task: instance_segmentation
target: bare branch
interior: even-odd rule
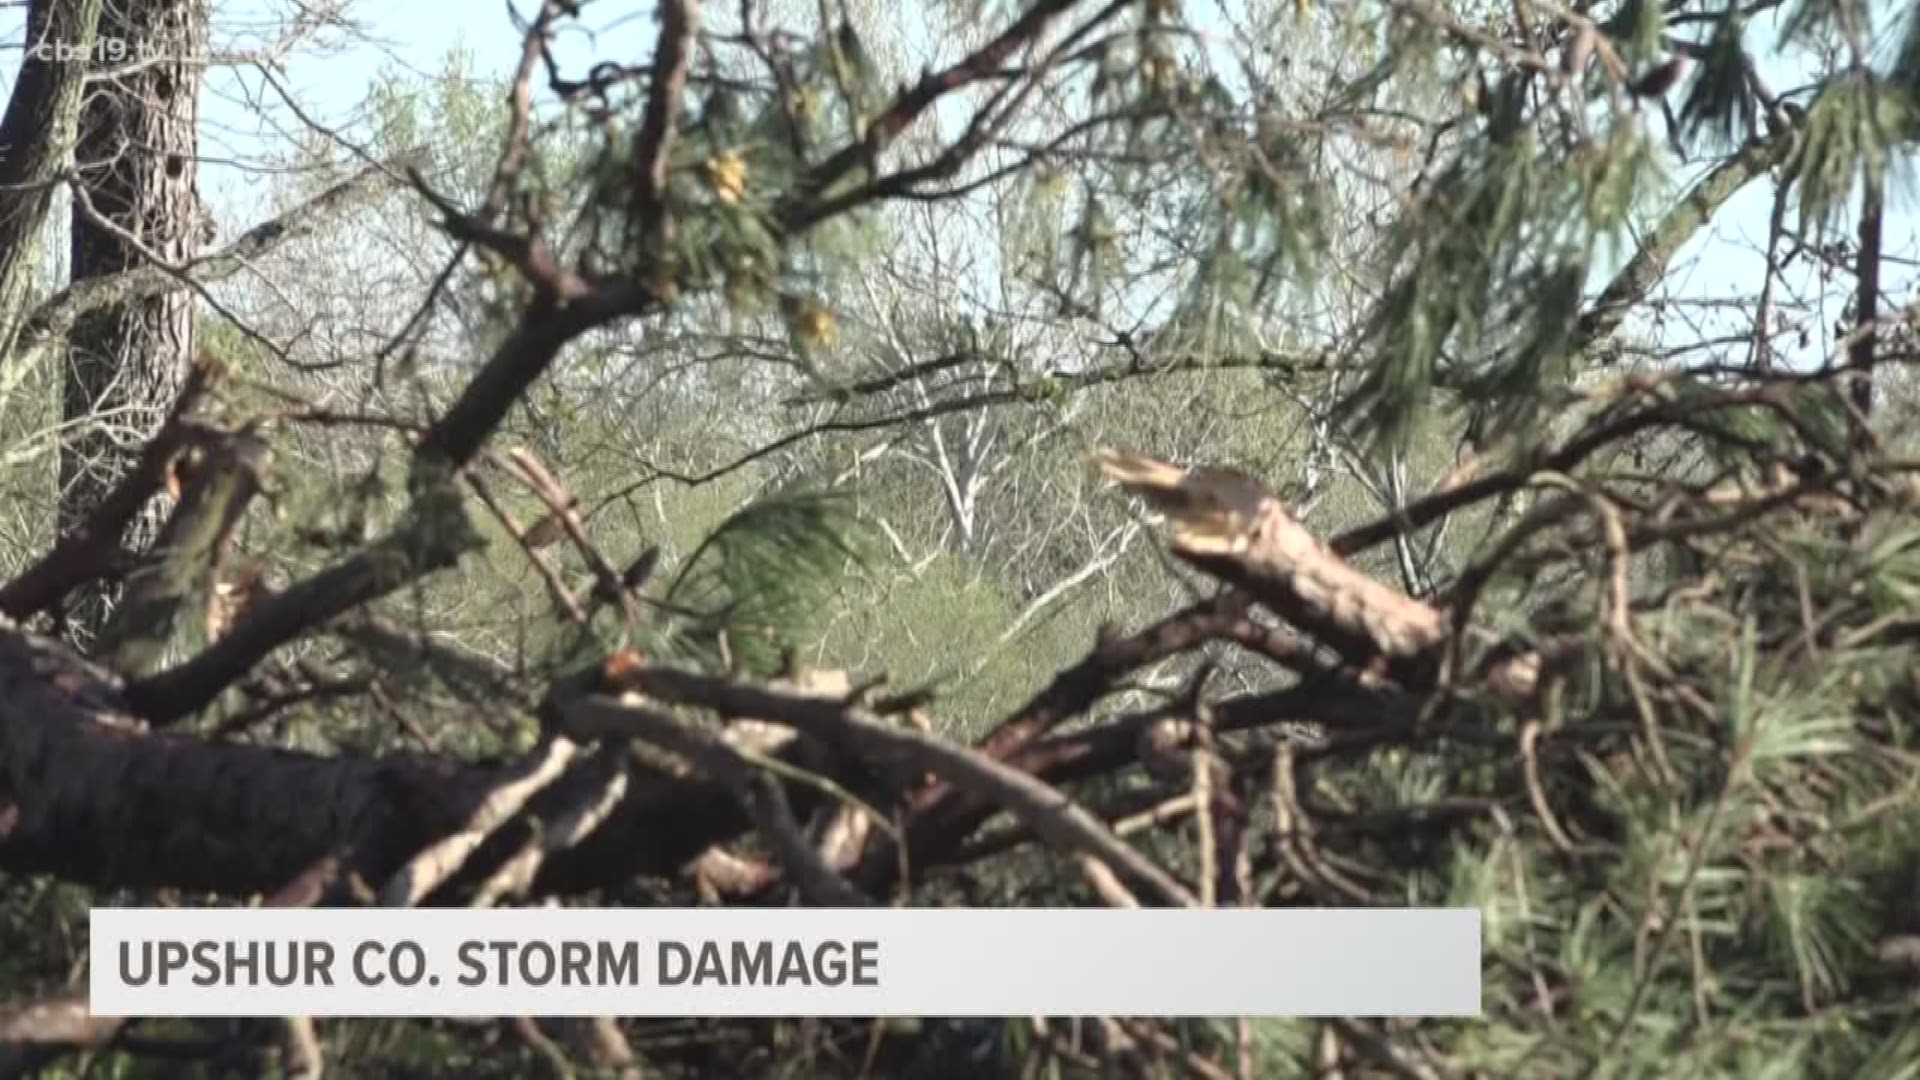
[[[127,527],[164,483],[175,457],[206,435],[188,416],[203,400],[217,369],[204,359],[191,369],[169,419],[155,436],[147,442],[135,464],[95,510],[82,527],[62,538],[45,556],[0,589],[0,615],[19,620],[46,609],[74,589],[111,572]]]
[[[979,751],[956,746],[929,734],[890,724],[856,704],[783,692],[719,678],[657,666],[642,666],[630,673],[634,687],[661,700],[711,709],[724,716],[760,718],[788,725],[831,746],[842,746],[863,757],[914,772],[931,772],[977,797],[1012,811],[1049,842],[1066,850],[1096,856],[1125,878],[1174,906],[1193,906],[1196,901],[1189,890],[1120,840],[1098,819],[1042,781],[999,762]],[[595,721],[611,724],[619,714],[611,709],[597,711]]]

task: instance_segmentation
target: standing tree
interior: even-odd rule
[[[201,0],[120,0],[104,8],[89,89],[82,104],[74,165],[71,272],[76,284],[144,267],[179,269],[194,259],[203,243],[203,212],[198,191],[198,99],[206,55],[206,13]],[[100,308],[78,318],[68,333],[63,418],[82,432],[63,446],[60,477],[62,534],[82,526],[132,464],[177,397],[195,353],[195,295],[183,284]],[[106,596],[90,587],[75,595],[68,618],[83,638],[101,627]],[[144,549],[158,531],[159,518],[141,513],[124,539],[135,552]]]
[[[0,130],[0,199],[0,313],[0,348],[11,354],[20,315],[26,311],[35,293],[38,256],[57,184],[69,159],[80,113],[86,65],[77,58],[88,56],[94,46],[101,7],[99,0],[35,0],[27,6],[21,64]]]

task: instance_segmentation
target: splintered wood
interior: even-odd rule
[[[1104,473],[1164,516],[1172,529],[1174,552],[1204,572],[1241,589],[1299,629],[1325,644],[1365,676],[1385,676],[1412,690],[1431,685],[1444,659],[1452,628],[1443,612],[1369,577],[1349,565],[1297,522],[1278,498],[1246,475],[1222,469],[1190,469],[1135,454],[1100,450],[1094,458]],[[1488,675],[1494,689],[1507,697],[1529,692],[1537,672],[1538,657],[1521,657],[1498,664]]]

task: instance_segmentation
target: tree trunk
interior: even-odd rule
[[[0,874],[50,875],[98,888],[175,888],[234,897],[278,893],[330,857],[339,857],[374,886],[422,849],[469,824],[496,786],[519,775],[515,761],[494,767],[424,754],[326,756],[150,731],[126,709],[120,679],[54,641],[0,625]],[[578,844],[547,856],[532,886],[534,895],[579,893],[647,875],[669,875],[712,844],[735,839],[750,826],[730,790],[721,784],[633,768],[620,804]],[[539,837],[536,821],[556,821],[599,799],[600,776],[583,764],[534,795],[522,816],[500,827],[469,858],[451,888],[470,887]],[[802,813],[813,808],[802,792],[795,795]]]
[[[23,61],[0,128],[0,358],[10,357],[33,287],[42,237],[55,183],[67,164],[77,126],[86,71],[84,59],[92,53],[103,0],[32,0],[28,10]]]
[[[200,247],[202,218],[196,185],[197,101],[205,49],[205,11],[202,0],[121,0],[101,17],[97,75],[125,67],[125,73],[97,83],[82,107],[75,155],[80,184],[74,195],[71,270],[75,282],[137,268],[154,258],[176,265],[191,259]],[[62,451],[61,533],[77,527],[130,465],[139,446],[157,428],[179,390],[194,354],[194,294],[180,287],[155,296],[88,314],[70,332],[63,407],[68,423],[95,416],[99,422],[82,425]],[[109,596],[102,588],[77,592],[67,615],[77,637],[88,638],[102,625]],[[141,550],[157,532],[160,512],[156,506],[135,518],[124,541]]]

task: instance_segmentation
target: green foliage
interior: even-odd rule
[[[547,505],[484,461],[474,467],[514,527],[478,515],[486,552],[371,606],[382,634],[344,619],[285,651],[297,670],[368,677],[379,691],[301,705],[236,737],[325,752],[511,754],[536,730],[524,699],[623,645],[690,665],[770,676],[791,656],[928,691],[941,735],[976,737],[1110,634],[1135,629],[1216,585],[1132,528],[1138,511],[1087,474],[1086,450],[1118,445],[1256,475],[1322,539],[1480,484],[1497,490],[1354,555],[1361,571],[1472,624],[1450,684],[1419,688],[1420,724],[1346,715],[1296,760],[1300,807],[1282,830],[1270,755],[1291,715],[1217,734],[1233,753],[1259,903],[1473,905],[1485,912],[1485,1016],[1470,1022],[1380,1026],[1381,1037],[1444,1076],[1912,1076],[1919,1047],[1901,978],[1874,956],[1889,930],[1910,926],[1920,827],[1913,805],[1913,612],[1920,599],[1920,531],[1897,494],[1912,469],[1869,454],[1835,381],[1802,370],[1750,373],[1703,327],[1669,264],[1728,194],[1697,187],[1666,208],[1659,102],[1618,85],[1671,55],[1668,33],[1705,47],[1677,141],[1710,153],[1780,136],[1750,86],[1751,12],[1626,0],[1602,26],[1615,53],[1567,70],[1578,21],[1500,4],[1259,5],[1213,20],[1169,3],[1135,4],[1079,37],[1071,13],[1041,47],[1006,57],[818,191],[807,184],[897,94],[882,20],[825,8],[752,40],[712,22],[690,68],[661,219],[634,197],[646,79],[622,79],[572,110],[544,98],[501,227],[540,223],[562,257],[658,291],[663,310],[579,340],[519,402],[497,444],[530,446],[578,498],[590,541],[616,566],[657,544],[663,561],[632,607],[594,597],[595,570],[570,542],[524,551],[518,535]],[[406,450],[525,310],[530,287],[496,257],[451,275],[415,348],[361,367],[291,372],[225,319],[202,319],[202,341],[249,381],[222,391],[238,415],[311,399],[382,424],[274,428],[284,467],[239,541],[282,583],[337,563],[404,520]],[[1855,190],[1890,179],[1913,149],[1920,25],[1910,20],[1883,75],[1850,54],[1854,0],[1801,0],[1786,31],[1820,56],[1815,96],[1780,177],[1704,165],[1731,189],[1773,181],[1797,193],[1804,231],[1845,231]],[[459,205],[478,205],[494,178],[507,90],[458,52],[432,80],[387,76],[369,102],[376,147],[434,146],[433,181]],[[1297,673],[1222,640],[1128,674],[1067,731],[1091,733],[1170,704],[1201,662],[1217,665],[1208,694],[1241,698],[1296,685]],[[350,1065],[518,1075],[532,1054],[476,1052],[473,1034],[431,1025],[344,1025],[336,1047]],[[1091,903],[1075,864],[1035,845],[943,880],[911,882],[916,901]],[[1256,1076],[1321,1076],[1322,1025],[1270,1019],[1247,1025]],[[1794,260],[1838,282],[1850,256],[1783,229],[1771,318],[1819,326]],[[1497,701],[1472,681],[1489,644],[1558,649],[1537,694]],[[412,201],[381,224],[422,296],[449,242]],[[1127,761],[1062,789],[1092,807],[1174,797]],[[54,985],[71,957],[43,934],[28,949],[0,950],[0,987]],[[1028,1068],[1031,1027],[967,1028],[966,1068]],[[1201,869],[1186,820],[1129,834],[1141,852],[1192,880]],[[846,1029],[771,1026],[728,1035],[779,1049],[790,1072]],[[69,920],[79,899],[5,883],[8,926]],[[1845,476],[1826,502],[1760,507],[1740,499],[1787,473],[1794,482]],[[941,15],[1019,16],[1011,5],[963,2],[920,13],[936,52],[974,40]],[[10,441],[50,426],[51,377],[0,418]],[[1217,1061],[1238,1051],[1232,1025],[1191,1020],[1164,1028]],[[1912,402],[1887,393],[1875,407],[1883,449],[1911,440]],[[1666,416],[1546,469],[1538,448]],[[933,1061],[959,1026],[931,1023],[886,1037]],[[1877,385],[1898,388],[1910,343],[1887,332]],[[889,176],[891,200],[801,225]],[[3,483],[22,506],[45,503],[51,468]],[[956,130],[983,135],[977,158],[941,156]],[[1646,324],[1594,318],[1600,288]],[[1712,371],[1674,373],[1674,358],[1711,357]],[[1640,279],[1605,277],[1627,255]]]
[[[728,517],[689,555],[664,593],[665,601],[688,613],[678,628],[683,641],[699,654],[731,657],[744,671],[764,675],[778,670],[783,654],[796,646],[821,613],[845,571],[862,566],[868,542],[851,499],[843,492],[791,491],[763,496]]]
[[[916,573],[877,583],[822,643],[827,658],[858,670],[886,671],[897,688],[929,691],[934,695],[932,711],[945,733],[954,738],[971,738],[1016,705],[1051,674],[1074,661],[1094,636],[1098,613],[1068,601],[1015,629],[1021,608],[994,577],[964,557],[942,558]]]
[[[1558,157],[1529,129],[1514,129],[1518,99],[1506,91],[1493,104],[1494,118],[1423,196],[1421,204],[1392,228],[1384,248],[1392,283],[1371,313],[1366,342],[1371,347],[1366,374],[1342,403],[1343,414],[1359,421],[1368,438],[1379,443],[1403,442],[1440,387],[1458,390],[1469,399],[1494,402],[1498,424],[1530,427],[1545,388],[1564,375],[1591,259],[1618,236],[1659,175],[1650,144],[1637,125],[1617,125],[1605,145],[1580,144]]]
[[[1858,0],[1798,0],[1786,8],[1786,13],[1780,24],[1779,45],[1783,47],[1792,46],[1815,50],[1826,48],[1838,41],[1849,39],[1856,41],[1871,39],[1876,5]]]
[[[1666,22],[1663,5],[1654,0],[1624,0],[1602,28],[1619,46],[1620,55],[1631,69],[1638,70],[1660,59],[1666,47],[1663,38]]]
[[[1909,109],[1920,108],[1920,13],[1910,7],[1906,12],[1898,50],[1891,66],[1889,78],[1897,90],[1907,98]]]
[[[1773,401],[1704,410],[1698,422],[1701,430],[1717,436],[1707,443],[1706,454],[1725,465],[1750,460],[1756,453],[1777,455],[1783,459],[1811,453],[1831,457],[1843,455],[1847,436],[1846,405],[1824,387],[1803,386],[1786,388]],[[1717,397],[1719,392],[1710,379],[1673,379],[1671,392],[1678,400],[1706,402]]]
[[[1757,133],[1758,103],[1749,91],[1744,19],[1736,14],[1718,22],[1702,62],[1684,101],[1680,115],[1690,134],[1706,132],[1716,146],[1734,150]]]
[[[229,319],[222,317],[210,317],[203,314],[196,321],[196,337],[202,351],[230,370],[245,377],[256,378],[262,374],[268,358],[266,350],[258,340],[245,334]]]
[[[1803,230],[1814,231],[1832,228],[1846,204],[1861,180],[1884,189],[1887,173],[1894,163],[1895,142],[1912,137],[1914,112],[1906,96],[1864,72],[1841,74],[1830,81],[1808,111],[1805,132],[1790,172],[1798,191]]]

